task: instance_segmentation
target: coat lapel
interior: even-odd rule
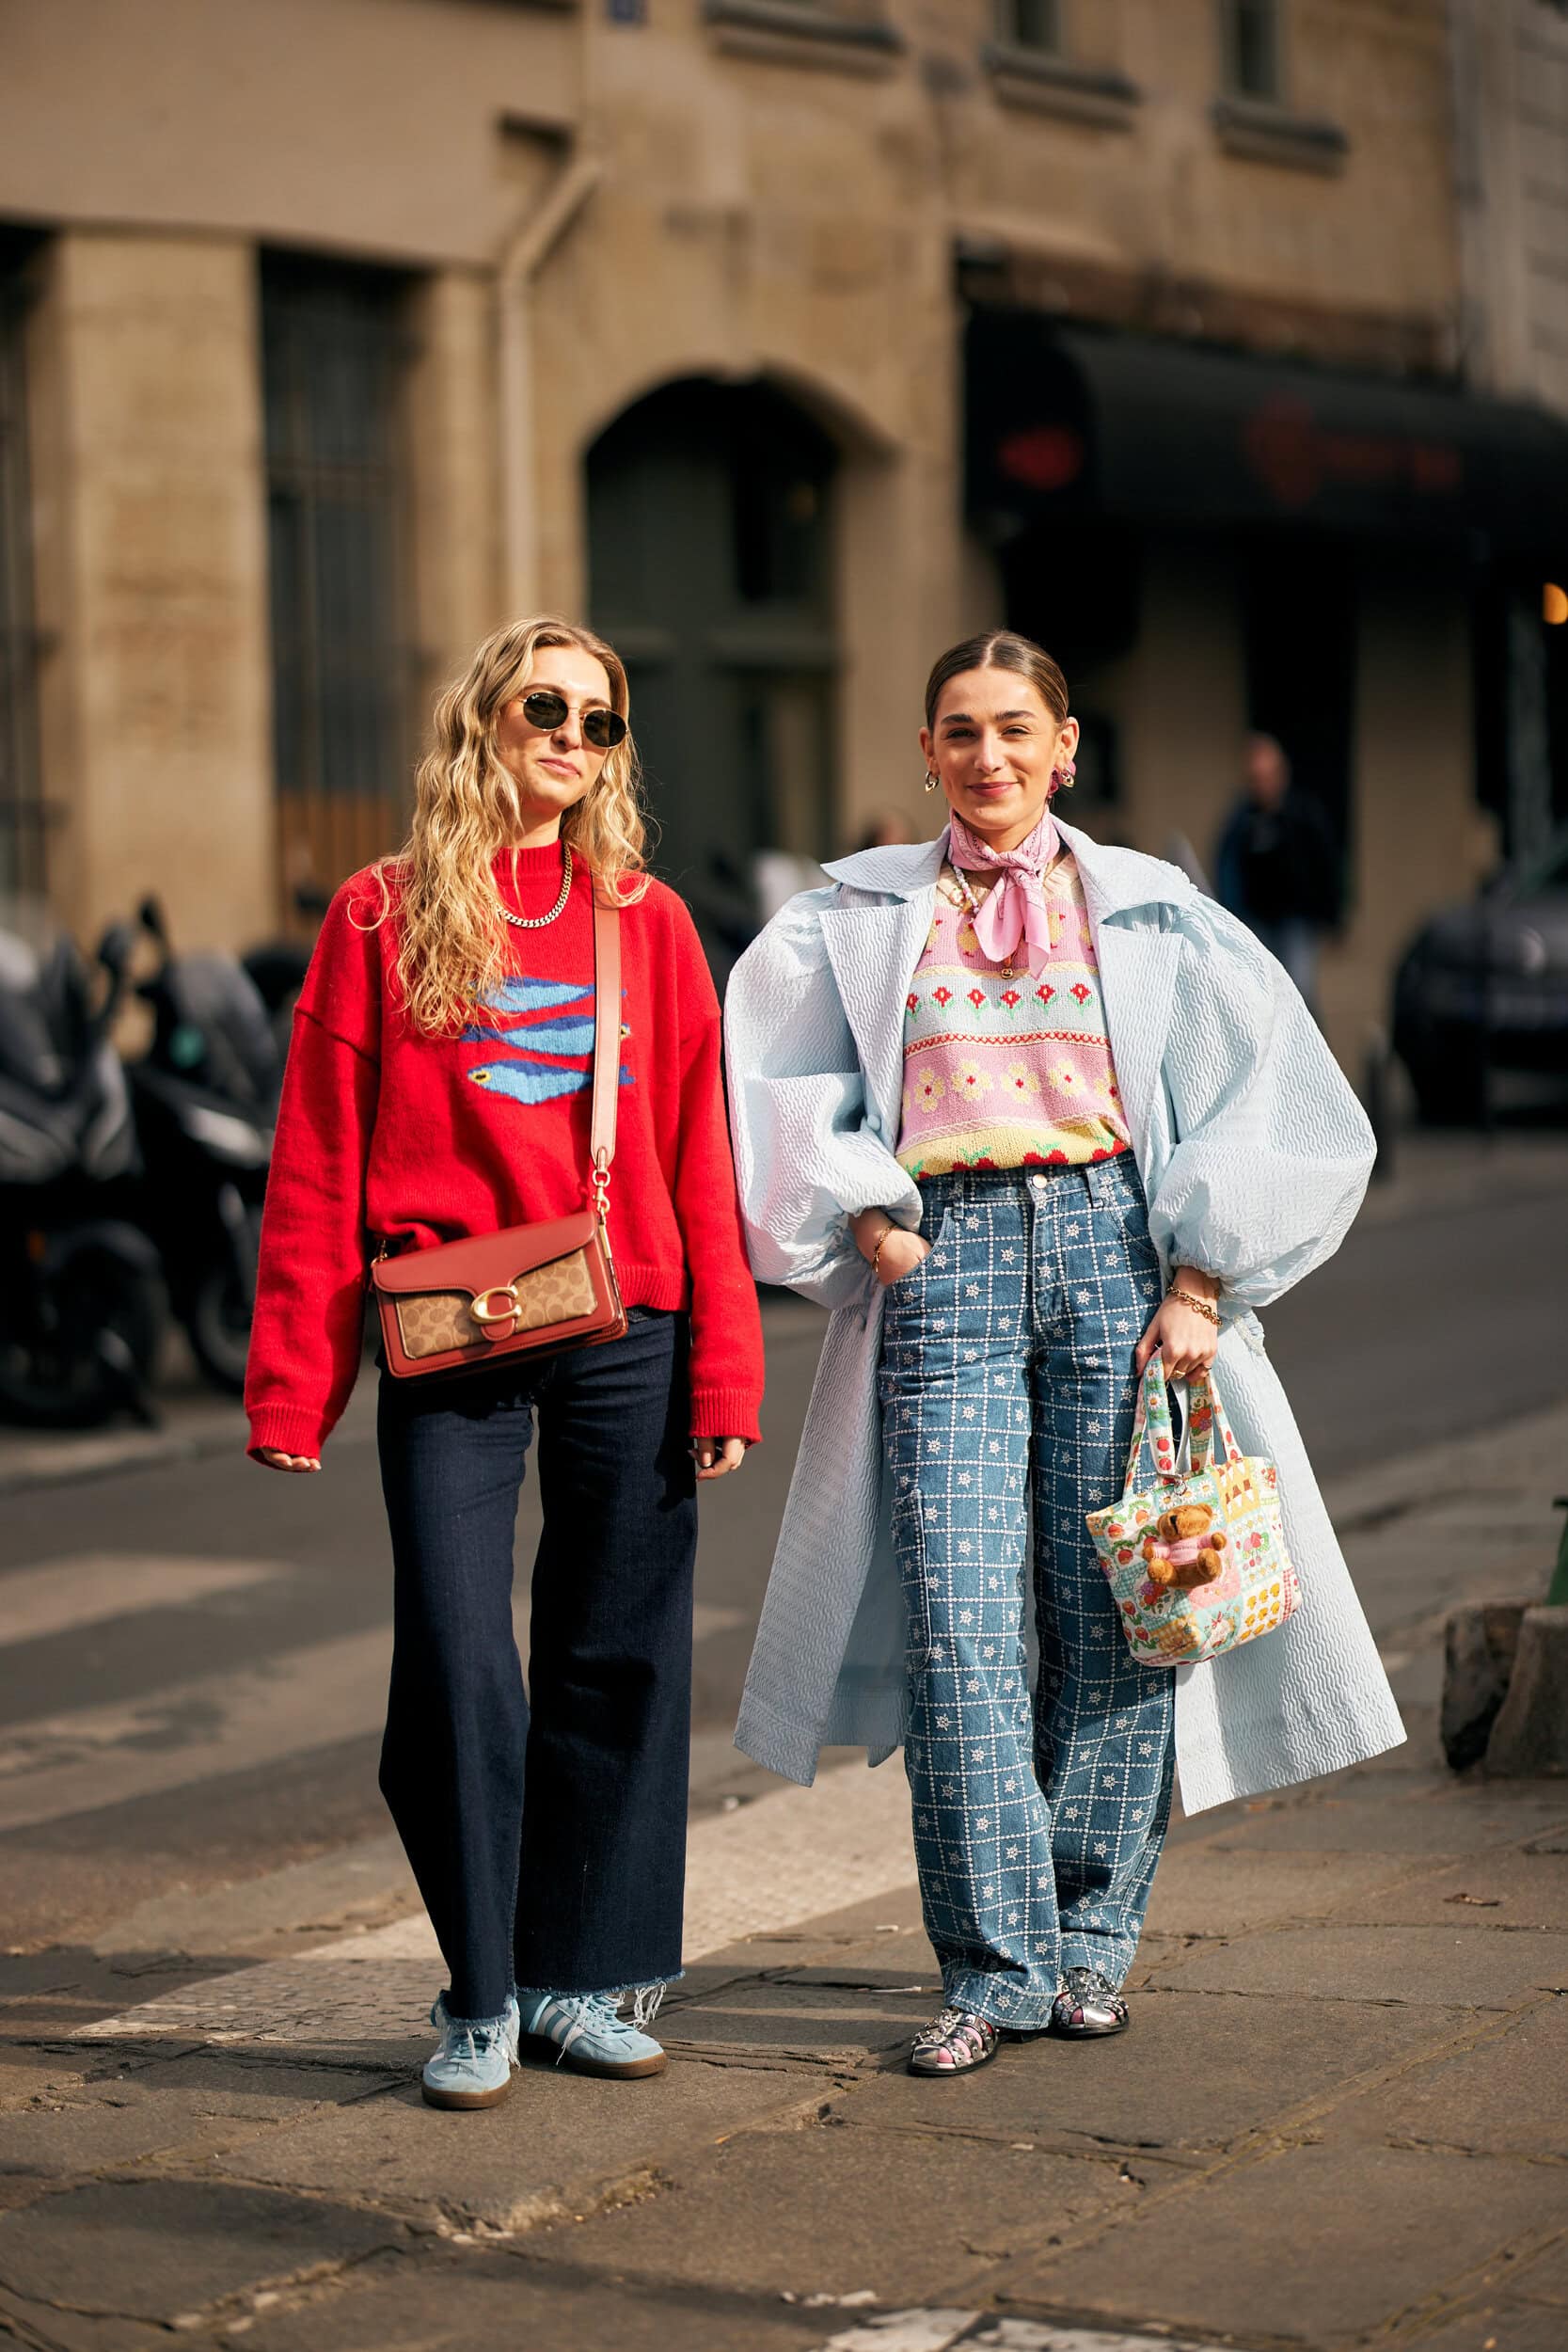
[[[867,1083],[869,1100],[890,1151],[896,1147],[902,1092],[904,1009],[909,978],[920,958],[929,931],[935,901],[934,882],[907,898],[879,902],[861,901],[824,909],[820,919],[824,942]]]
[[[1113,1061],[1140,1172],[1147,1171],[1181,940],[1180,933],[1129,923],[1126,918],[1093,926]]]
[[[1107,850],[1073,827],[1060,827],[1078,863],[1099,966],[1113,1061],[1140,1172],[1147,1176],[1181,942],[1178,929],[1161,927],[1166,895],[1149,887],[1149,868],[1160,878],[1171,870],[1115,850]]]

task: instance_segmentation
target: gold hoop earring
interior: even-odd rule
[[[928,794],[937,789],[940,780],[939,775],[935,772],[927,771],[925,781],[925,789]]]

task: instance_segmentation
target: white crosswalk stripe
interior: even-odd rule
[[[289,1572],[277,1562],[161,1554],[149,1556],[105,1550],[68,1556],[8,1573],[0,1582],[0,1632],[7,1645],[75,1630],[157,1606],[184,1605],[282,1577]]]
[[[895,1766],[873,1772],[851,1764],[822,1776],[813,1788],[784,1788],[730,1814],[715,1815],[694,1824],[689,1839],[685,1950],[688,1964],[749,1936],[779,1930],[915,1883],[907,1783]],[[303,2048],[404,2040],[421,2031],[443,1965],[428,1920],[422,1913],[377,1930],[314,1947],[308,1952],[187,1985],[79,2030],[77,2038],[96,2041],[166,2034],[219,2043],[285,2043]]]
[[[10,1723],[0,1736],[0,1833],[39,1825],[82,1811],[165,1793],[212,1777],[266,1767],[324,1745],[376,1734],[384,1722],[391,1646],[390,1626],[385,1624],[269,1655],[253,1665],[182,1680],[123,1699]],[[5,1646],[245,1588],[296,1573],[280,1562],[168,1557],[161,1559],[106,1551],[24,1567],[0,1578],[0,1629]],[[742,1624],[744,1613],[699,1603],[694,1630],[698,1642]],[[529,1613],[525,1596],[514,1613],[519,1647],[527,1653]]]
[[[182,1682],[139,1696],[12,1725],[0,1742],[0,1832],[45,1822],[75,1812],[167,1791],[208,1778],[272,1764],[295,1754],[376,1729],[384,1719],[390,1649],[389,1630],[380,1627],[268,1658],[254,1666]]]
[[[259,1657],[255,1661],[93,1705],[10,1722],[0,1735],[0,1834],[265,1767],[378,1730],[384,1719],[391,1629],[382,1624]],[[689,1960],[914,1883],[906,1782],[895,1767],[873,1774],[857,1766],[826,1774],[814,1790],[787,1788],[695,1824],[688,1847],[687,1955]],[[291,2042],[304,2047],[400,2038],[420,2031],[442,1965],[423,1914],[175,1991],[87,2029],[94,2037],[170,2033],[226,2042]],[[295,1575],[284,1562],[145,1556],[106,1551],[24,1567],[0,1578],[0,1635],[7,1647],[132,1614],[147,1614]],[[698,1642],[743,1625],[743,1612],[699,1603],[694,1629]],[[527,1598],[515,1613],[519,1645],[527,1655]]]

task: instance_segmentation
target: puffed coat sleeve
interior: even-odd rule
[[[1266,1306],[1335,1252],[1362,1201],[1376,1149],[1366,1116],[1297,991],[1278,963],[1239,921],[1210,900],[1196,899],[1180,911],[1182,944],[1164,1065],[1176,1140],[1150,1200],[1150,1233],[1172,1265],[1186,1263],[1220,1277],[1229,1298],[1246,1309]]]
[[[871,1278],[849,1228],[850,1216],[879,1205],[912,1230],[921,1218],[919,1191],[881,1138],[867,1126],[864,1078],[827,952],[819,914],[838,894],[823,888],[791,899],[746,951],[732,972],[725,1001],[726,1051],[734,1157],[751,1262],[758,1279],[790,1287],[819,1305],[836,1310],[866,1293]]]

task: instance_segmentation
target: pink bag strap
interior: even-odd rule
[[[621,1032],[621,946],[618,906],[599,898],[595,890],[594,904],[595,1020],[592,1087],[591,1155],[594,1172],[607,1171],[615,1152]]]

